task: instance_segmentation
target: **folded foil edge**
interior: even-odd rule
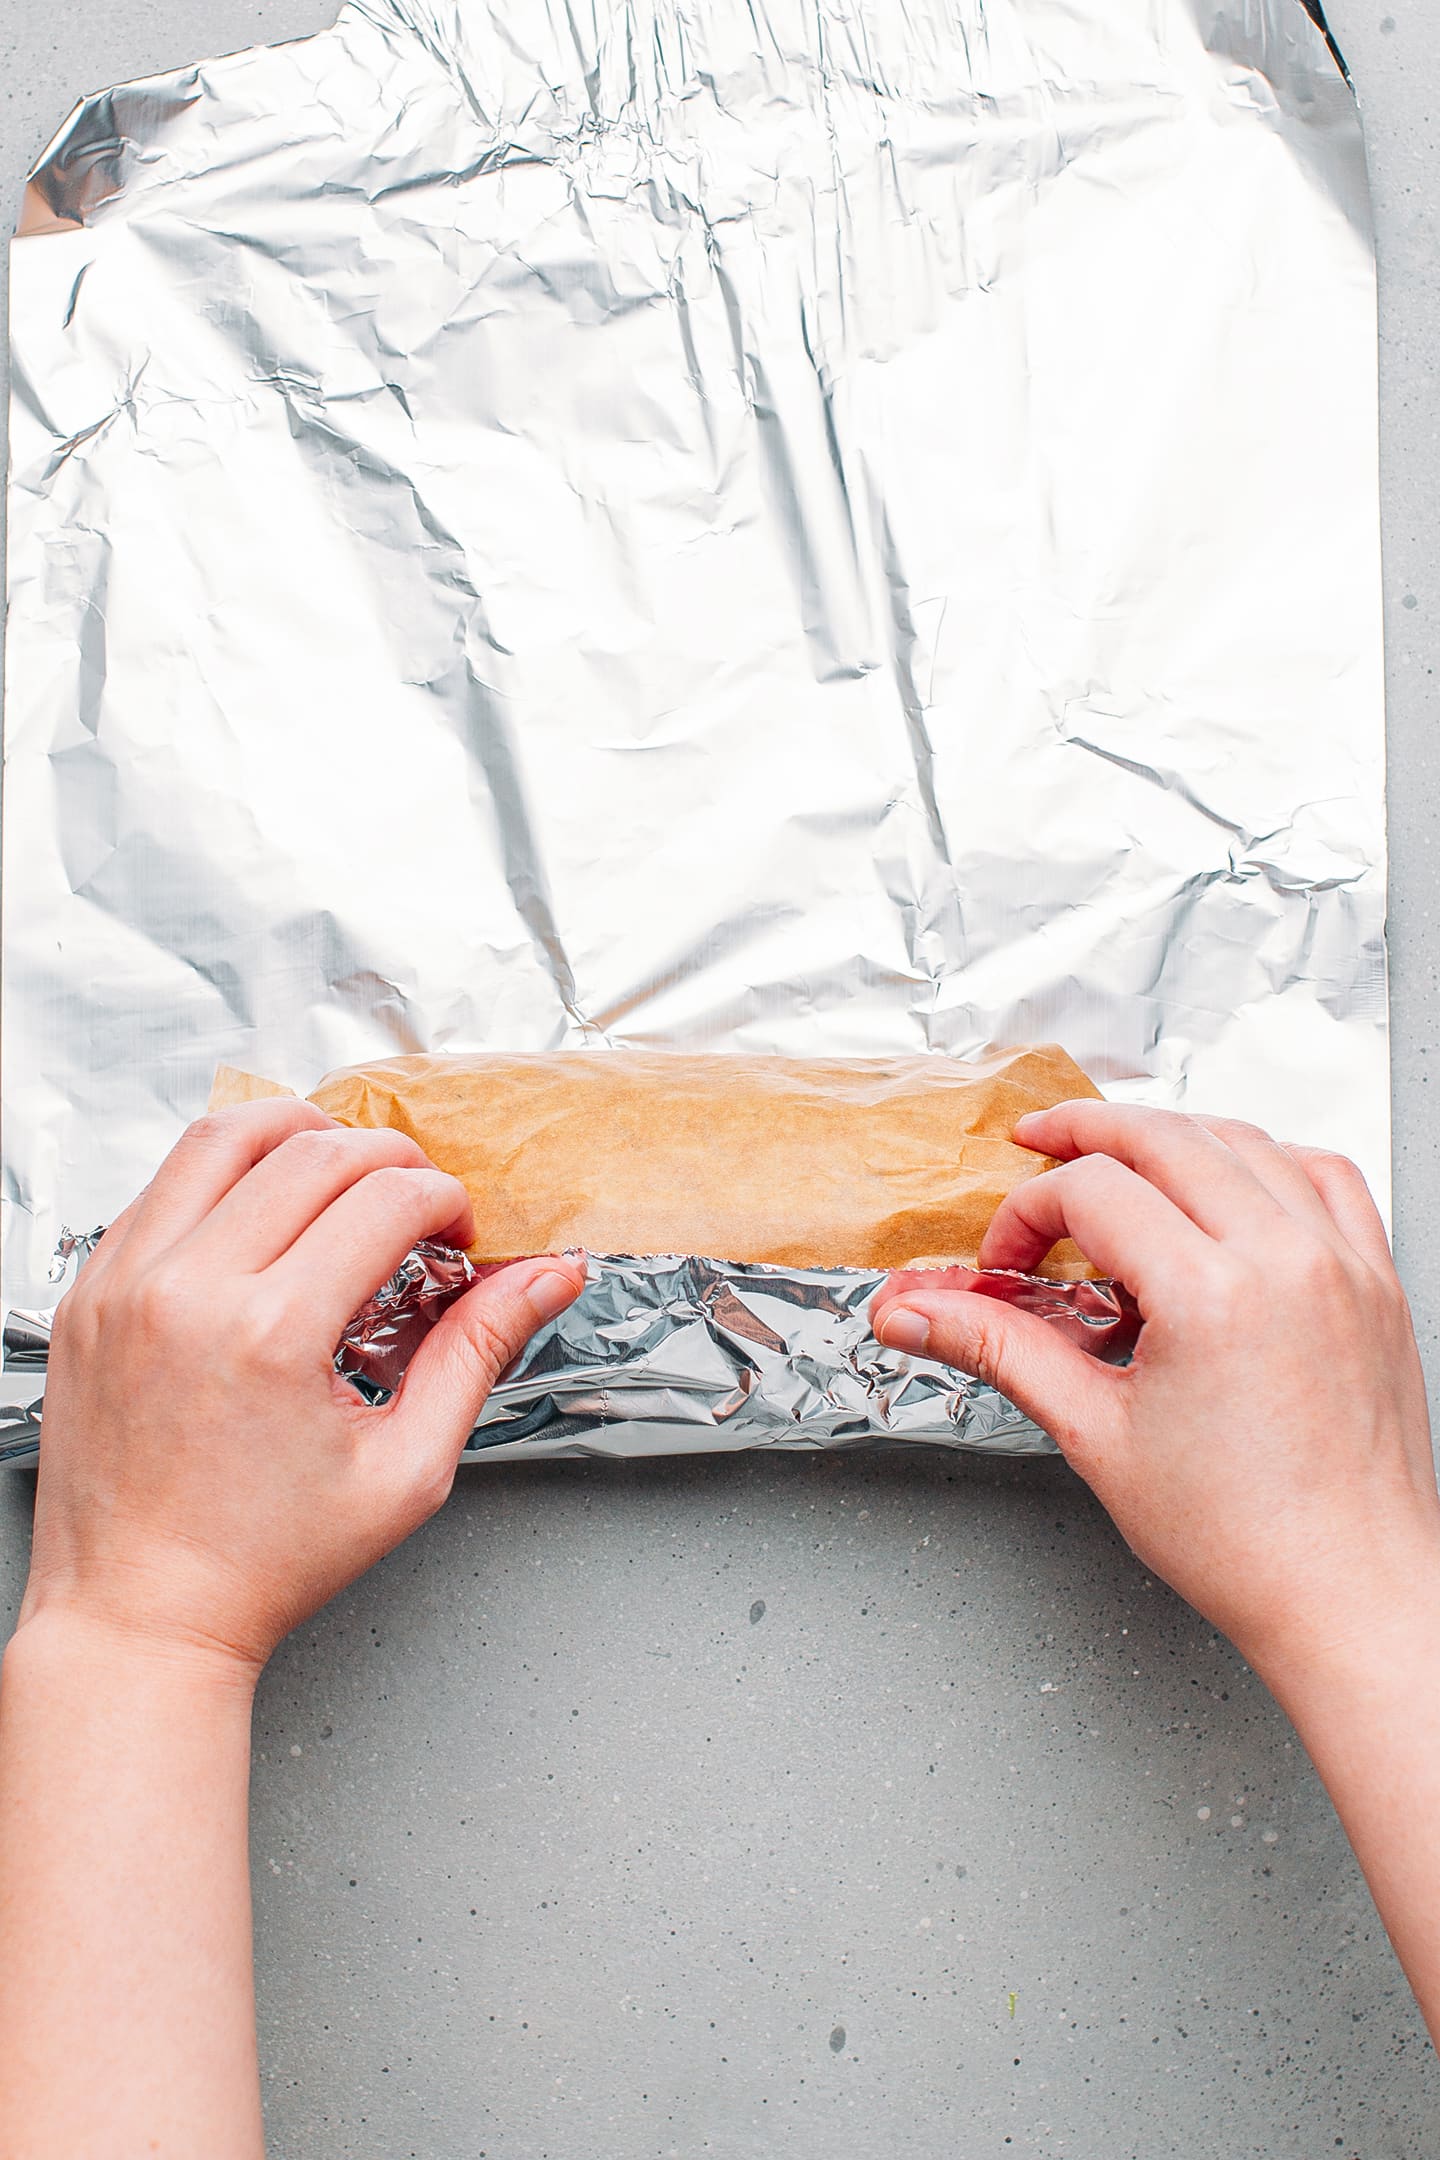
[[[722,1450],[757,1446],[858,1446],[910,1441],[1010,1453],[1048,1451],[1052,1444],[996,1391],[940,1363],[884,1349],[870,1332],[867,1309],[885,1274],[861,1269],[798,1269],[678,1255],[585,1255],[588,1283],[575,1305],[539,1330],[492,1391],[464,1452],[465,1456],[523,1453],[526,1457]],[[335,1369],[373,1403],[393,1393],[428,1332],[456,1300],[497,1266],[477,1267],[459,1250],[422,1240],[353,1316],[336,1348]],[[1105,1281],[1059,1283],[1022,1273],[927,1268],[1062,1327],[1091,1353],[1117,1362],[1133,1344],[1139,1317],[1124,1291]],[[3,1335],[7,1370],[44,1370],[54,1309],[10,1312]],[[44,1399],[0,1408],[0,1465],[36,1459]],[[84,1262],[102,1232],[79,1238],[67,1231],[56,1260]]]

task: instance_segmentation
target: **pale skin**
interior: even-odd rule
[[[0,1689],[0,2160],[260,2159],[263,2143],[255,2044],[246,1817],[251,1699],[260,1670],[282,1636],[429,1516],[448,1494],[463,1438],[503,1366],[581,1287],[580,1265],[558,1257],[517,1264],[468,1293],[427,1340],[393,1403],[370,1409],[332,1373],[331,1349],[351,1311],[421,1235],[471,1235],[465,1194],[397,1134],[344,1132],[301,1102],[250,1104],[194,1127],[103,1241],[56,1321],[30,1578]],[[1063,1164],[1020,1189],[997,1214],[980,1259],[986,1267],[1031,1269],[1061,1235],[1130,1287],[1144,1320],[1132,1365],[1100,1366],[1045,1323],[947,1278],[891,1277],[871,1309],[880,1338],[992,1379],[1050,1430],[1143,1561],[1232,1639],[1286,1708],[1330,1791],[1432,2031],[1440,2035],[1440,1522],[1420,1361],[1383,1230],[1358,1172],[1340,1158],[1282,1147],[1254,1129],[1084,1101],[1023,1121],[1016,1137]]]
[[[421,1236],[473,1237],[465,1192],[400,1134],[345,1132],[304,1102],[273,1101],[231,1110],[190,1129],[142,1196],[113,1225],[56,1316],[30,1576],[0,1687],[0,2160],[252,2160],[263,2152],[254,2020],[247,1820],[250,1706],[259,1672],[282,1636],[428,1518],[449,1493],[461,1445],[498,1374],[542,1322],[574,1299],[583,1271],[572,1259],[523,1262],[477,1285],[432,1330],[391,1404],[372,1409],[332,1371],[331,1352],[349,1316]]]
[[[1434,2039],[1440,2040],[1440,1599],[1440,1520],[1424,1380],[1409,1311],[1378,1212],[1354,1164],[1321,1151],[1286,1147],[1245,1124],[1078,1101],[1020,1121],[1014,1137],[1062,1164],[1022,1187],[997,1212],[978,1258],[986,1268],[1031,1270],[1062,1235],[1133,1292],[1144,1322],[1129,1368],[1100,1365],[1042,1321],[985,1296],[894,1276],[874,1302],[873,1323],[881,1341],[941,1358],[992,1381],[1050,1432],[1144,1563],[1226,1633],[1288,1712],[1334,1802]]]

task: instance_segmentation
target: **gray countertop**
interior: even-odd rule
[[[1440,2072],[1339,1828],[1285,1720],[1231,1649],[1138,1566],[1081,1485],[1058,1463],[990,1464],[938,1453],[479,1467],[438,1520],[284,1646],[262,1686],[255,1736],[254,1862],[266,2102],[276,2160],[598,2160],[855,2156],[857,2160],[1165,2160],[1416,2160],[1440,2147]],[[1429,1243],[1440,1172],[1437,888],[1436,630],[1440,609],[1440,403],[1430,357],[1440,325],[1436,95],[1440,88],[1440,19],[1417,0],[1335,0],[1329,13],[1367,114],[1381,251],[1384,513],[1390,718],[1397,1243],[1433,1378],[1440,1379],[1440,1257]],[[245,44],[319,29],[334,11],[321,0],[74,0],[61,12],[0,0],[0,164],[7,224],[26,168],[80,91]],[[0,1619],[12,1618],[23,1585],[32,1479],[0,1480]]]

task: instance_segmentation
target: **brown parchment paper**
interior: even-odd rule
[[[984,1231],[1004,1195],[1051,1164],[1009,1137],[1024,1112],[1100,1092],[1061,1047],[996,1050],[967,1062],[936,1055],[841,1059],[629,1050],[400,1056],[333,1072],[308,1099],[344,1125],[401,1129],[467,1188],[478,1228],[470,1256],[482,1263],[578,1246],[596,1254],[682,1254],[780,1266],[877,1268],[974,1263]],[[212,1108],[288,1091],[223,1065],[212,1090]],[[1039,1272],[1072,1282],[1093,1274],[1073,1244],[1056,1245]]]

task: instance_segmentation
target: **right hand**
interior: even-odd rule
[[[1386,1629],[1409,1582],[1440,1579],[1440,1522],[1424,1380],[1409,1311],[1379,1216],[1356,1166],[1339,1156],[1279,1144],[1252,1126],[1078,1100],[1020,1120],[1015,1138],[1061,1163],[1012,1192],[998,1210],[978,1257],[982,1268],[1029,1270],[1064,1236],[1134,1295],[1143,1321],[1132,1365],[1115,1370],[1092,1359],[1047,1322],[972,1290],[945,1288],[919,1274],[891,1276],[872,1304],[872,1327],[882,1343],[947,1361],[992,1383],[1049,1432],[1110,1513],[1136,1554],[1262,1667],[1310,1659],[1339,1643]]]

